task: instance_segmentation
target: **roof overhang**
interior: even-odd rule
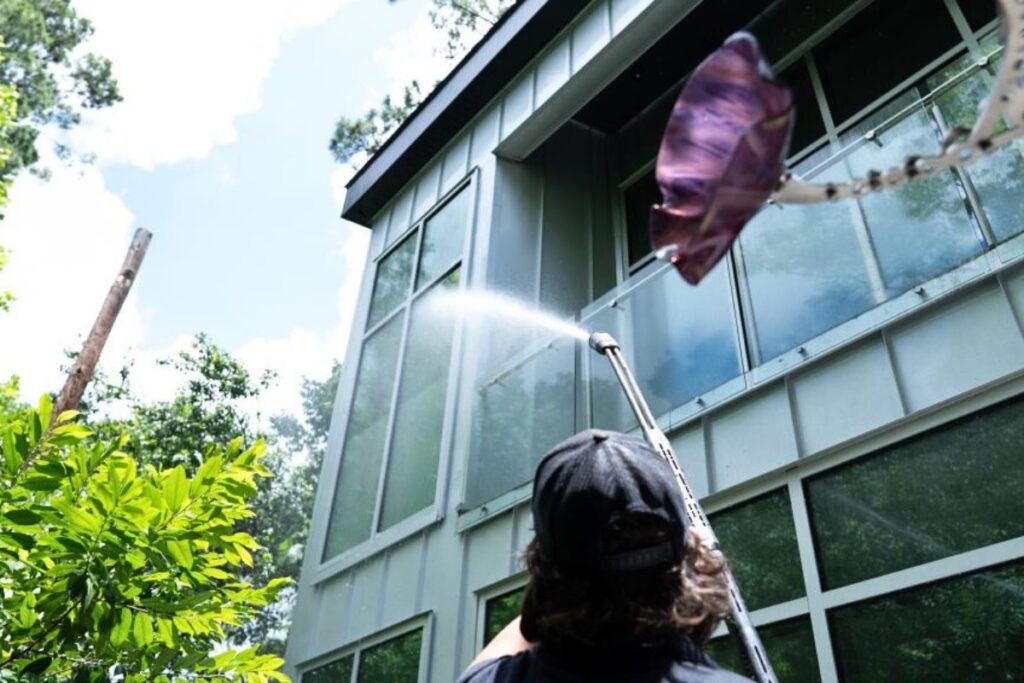
[[[404,186],[496,96],[591,0],[522,0],[509,11],[438,86],[349,182],[342,217],[368,227],[374,216]]]

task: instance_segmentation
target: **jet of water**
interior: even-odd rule
[[[581,341],[587,341],[590,333],[572,322],[558,317],[552,313],[535,308],[523,301],[510,296],[482,290],[447,291],[437,298],[436,304],[445,307],[446,311],[464,315],[511,320],[554,333],[561,336],[568,336]]]

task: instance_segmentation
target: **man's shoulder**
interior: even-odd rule
[[[484,661],[472,666],[461,674],[455,683],[514,683],[523,680],[523,676],[530,666],[531,654],[526,651],[515,655],[501,657]]]

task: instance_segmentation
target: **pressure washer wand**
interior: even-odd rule
[[[589,345],[598,353],[607,357],[647,440],[672,467],[682,492],[689,523],[706,544],[715,550],[719,550],[719,542],[677,461],[669,440],[658,427],[630,369],[623,358],[619,344],[610,334],[597,332],[590,336]],[[749,662],[759,683],[777,683],[777,679],[730,569],[726,565],[725,576],[730,595],[730,618],[727,623],[730,629],[742,642]]]

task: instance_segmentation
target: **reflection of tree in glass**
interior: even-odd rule
[[[369,648],[361,653],[357,683],[416,683],[419,679],[419,668],[422,640],[422,630],[417,630]]]
[[[930,179],[906,184],[894,189],[874,194],[859,200],[873,241],[882,273],[891,297],[897,295],[924,281],[940,274],[980,252],[982,248],[956,186],[955,177],[951,171]],[[916,101],[916,91],[910,90],[867,118],[844,136],[844,143],[850,143],[871,131],[876,131],[875,141],[866,142],[844,159],[853,176],[864,177],[873,169],[898,166],[907,158],[926,150],[937,149],[940,141],[937,125],[923,108],[918,108],[898,122],[883,130],[876,129],[897,113]]]
[[[1024,185],[1024,143],[1018,140],[1010,145],[980,159],[967,167],[967,172],[978,194],[984,211],[996,235],[1001,241],[1024,230],[1024,204],[1020,200]],[[977,119],[978,108],[987,96],[992,80],[991,74],[983,69],[979,71],[937,97],[935,102],[949,126],[971,127]],[[928,79],[928,87],[934,89],[954,76],[972,66],[974,62],[969,55],[955,62]],[[1003,122],[996,131],[1001,132],[1007,128]]]
[[[896,445],[876,455],[836,469],[807,481],[806,490],[824,584],[830,589],[983,546],[1024,535],[1024,461],[1020,456],[1020,445],[1024,440],[1024,400],[1017,399]]]
[[[354,656],[351,655],[312,670],[304,674],[301,679],[301,683],[347,683],[351,682]]]
[[[753,610],[800,597],[805,594],[804,585],[789,497],[785,489],[780,489],[737,506],[710,516],[711,523],[725,552],[748,607]]]
[[[369,317],[367,326],[371,327],[392,311],[409,295],[409,288],[416,245],[417,232],[413,232],[398,247],[379,262],[375,279]]]
[[[527,363],[490,382],[479,390],[473,413],[474,420],[468,469],[468,483],[465,503],[470,506],[479,505],[530,480],[537,462],[546,451],[575,432],[575,351],[571,344],[563,343],[543,352]]]
[[[810,621],[806,616],[786,621],[774,623],[757,629],[779,680],[785,683],[817,683],[820,679],[817,659]],[[741,674],[748,671],[741,643],[731,636],[723,636],[708,642],[707,652],[723,667]]]
[[[1024,681],[1024,565],[1018,564],[965,577],[958,577],[878,599],[837,609],[830,616],[830,629],[834,643],[840,678],[851,683],[862,681],[874,683],[917,681]]]
[[[487,601],[485,609],[484,643],[490,642],[510,621],[519,615],[521,606],[524,589],[520,588]]]
[[[402,315],[391,320],[365,342],[347,427],[326,549],[327,558],[335,555],[368,538],[371,530],[375,499],[397,361],[402,325]]]
[[[452,199],[426,222],[422,241],[417,278],[417,290],[448,269],[461,257],[466,229],[466,220],[470,192],[464,189]]]
[[[858,241],[854,217],[855,206],[845,203],[840,205],[794,205],[782,207],[767,206],[743,232],[738,248],[743,261],[752,302],[754,323],[761,360],[767,361],[878,304],[871,290],[864,253]],[[806,174],[828,158],[831,148],[823,147],[795,168],[797,174]],[[813,177],[814,182],[847,180],[842,163],[834,163]]]

